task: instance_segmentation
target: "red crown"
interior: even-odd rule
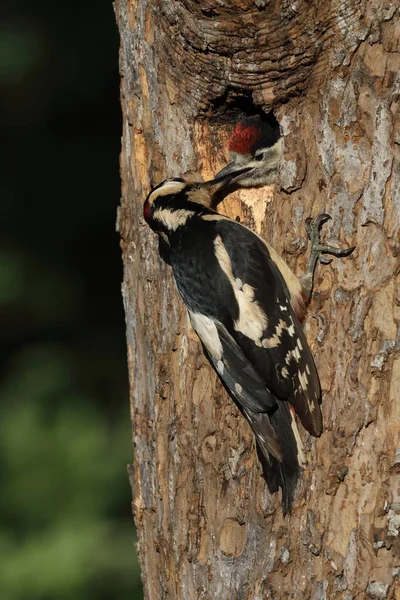
[[[246,123],[240,122],[236,126],[228,142],[228,150],[241,154],[250,154],[260,138],[260,132],[258,127],[253,125],[247,125]]]

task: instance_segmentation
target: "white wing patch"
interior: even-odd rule
[[[189,311],[190,320],[193,328],[208,351],[215,360],[218,361],[218,368],[220,373],[222,374],[223,370],[222,356],[223,352],[222,346],[216,325],[212,319],[199,313],[194,313]],[[222,365],[222,369],[220,370],[219,361]]]
[[[230,258],[220,236],[217,236],[214,241],[215,254],[221,268],[227,276],[232,286],[239,308],[239,318],[234,324],[234,329],[254,341],[259,346],[261,346],[261,340],[264,331],[268,323],[267,317],[256,300],[254,300],[254,288],[251,286],[234,277]]]

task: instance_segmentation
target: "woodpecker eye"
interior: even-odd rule
[[[260,154],[255,155],[255,160],[258,161],[262,161],[264,157],[264,154],[262,153],[258,153]]]

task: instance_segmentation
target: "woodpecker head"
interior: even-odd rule
[[[149,226],[165,240],[174,232],[186,224],[188,220],[196,215],[216,212],[211,207],[215,204],[214,197],[225,187],[233,183],[250,170],[247,166],[233,172],[218,175],[212,181],[189,183],[181,178],[167,179],[152,189],[145,200],[143,210],[144,218]]]
[[[282,155],[282,143],[278,125],[272,125],[266,121],[262,121],[258,114],[244,119],[237,124],[228,141],[228,147],[232,160],[228,165],[217,174],[216,178],[229,174],[233,175],[245,167],[249,169],[239,177],[235,177],[238,187],[259,187],[274,183],[277,176],[278,164]]]

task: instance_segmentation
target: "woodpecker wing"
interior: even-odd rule
[[[282,274],[272,259],[267,246],[259,237],[242,225],[221,217],[216,223],[217,236],[214,244],[217,260],[230,281],[235,293],[239,307],[239,317],[235,319],[229,332],[251,364],[265,382],[268,389],[277,399],[289,401],[293,406],[303,425],[312,435],[320,435],[322,431],[322,418],[319,405],[321,396],[319,380],[314,361],[303,331],[289,300],[290,294]]]
[[[203,345],[204,352],[222,381],[228,392],[248,420],[260,441],[263,452],[270,452],[280,463],[283,459],[279,441],[267,415],[261,418],[261,413],[277,409],[277,401],[272,394],[268,391],[262,378],[253,367],[236,342],[222,324],[204,315],[189,312],[191,322]]]
[[[236,342],[221,323],[214,322],[207,317],[195,315],[191,315],[191,320],[193,327],[206,347],[209,358],[218,373],[225,384],[240,401],[244,408],[256,412],[263,412],[276,407],[276,400],[272,394],[266,389],[265,383],[262,378],[253,367]],[[208,326],[214,326],[221,346],[221,354],[213,352],[213,348],[208,345],[204,335],[204,329],[206,321]]]
[[[283,509],[285,514],[289,511],[292,503],[300,471],[304,458],[302,445],[289,403],[277,400],[267,389],[263,380],[253,367],[236,342],[223,325],[203,315],[195,314],[189,312],[192,325],[202,342],[204,352],[230,395],[250,425],[255,437],[264,474],[271,492],[275,492],[278,484],[282,487]]]

